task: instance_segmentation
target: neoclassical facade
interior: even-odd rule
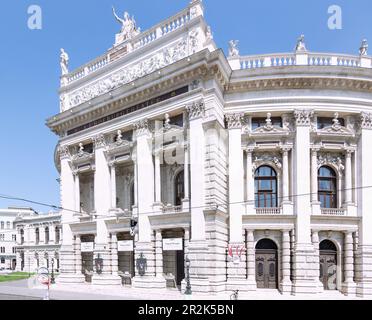
[[[47,267],[51,273],[52,266],[55,272],[59,270],[60,263],[59,252],[62,240],[61,214],[57,213],[39,214],[34,211],[30,213],[20,213],[14,221],[14,225],[16,232],[15,250],[16,256],[16,270],[22,272],[36,273],[40,267]]]
[[[307,52],[303,36],[299,39],[294,52],[274,55],[240,56],[236,41],[231,41],[228,58],[215,44],[211,30],[205,22],[202,1],[194,0],[184,10],[146,31],[139,33],[132,19],[127,17],[113,47],[102,56],[74,71],[68,72],[68,58],[61,59],[60,113],[48,119],[47,124],[60,138],[55,154],[55,162],[60,173],[63,239],[60,254],[60,282],[75,283],[90,282],[95,285],[116,285],[129,284],[137,288],[165,288],[172,285],[185,286],[185,257],[190,259],[190,278],[193,292],[255,291],[267,288],[277,289],[284,294],[316,294],[326,290],[337,290],[347,295],[372,296],[372,199],[372,172],[370,144],[372,137],[372,62],[364,43],[358,56]]]

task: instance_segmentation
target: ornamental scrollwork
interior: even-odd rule
[[[254,155],[253,166],[253,173],[261,166],[265,164],[269,164],[273,165],[276,169],[281,170],[282,168],[281,156],[279,154],[269,153],[262,153],[260,154],[256,154]]]
[[[68,146],[59,146],[57,150],[59,157],[62,158],[70,157],[70,153],[69,148]]]
[[[143,134],[148,133],[149,131],[149,120],[147,119],[141,119],[133,124],[134,128],[137,132],[137,136]]]
[[[338,168],[336,169],[340,172],[343,172],[345,168],[344,157],[341,155],[337,154],[325,153],[327,154],[321,153],[318,156],[318,168],[319,168],[326,165],[330,165],[333,167]]]
[[[200,100],[200,101],[195,102],[185,107],[188,113],[190,121],[191,120],[203,117],[205,116],[205,106],[204,101]]]
[[[311,124],[311,119],[312,119],[314,115],[314,111],[312,110],[295,110],[294,112],[294,116],[296,121],[296,125],[299,126],[310,126]]]

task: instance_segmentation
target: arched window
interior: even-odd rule
[[[20,234],[21,240],[20,238],[21,244],[20,242],[21,245],[24,244],[24,230],[22,229],[20,230]]]
[[[256,208],[267,208],[278,207],[277,179],[277,175],[274,169],[268,166],[261,166],[256,170],[255,175],[255,202]]]
[[[60,231],[58,226],[56,226],[55,229],[55,243],[58,244],[59,244],[60,240]]]
[[[318,176],[318,198],[321,204],[321,208],[338,208],[337,201],[337,180],[335,171],[329,167],[324,166],[319,169]]]
[[[177,206],[181,206],[182,204],[182,200],[183,200],[185,195],[184,188],[184,171],[182,171],[178,173],[175,179],[175,205]]]
[[[40,239],[39,234],[40,236],[39,229],[40,228],[36,228],[35,231],[35,240],[36,244],[39,244]]]
[[[46,227],[45,230],[45,244],[48,244],[49,242],[49,227]]]

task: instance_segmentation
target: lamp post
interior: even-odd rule
[[[54,259],[53,257],[51,262],[52,266],[51,279],[51,284],[55,284],[54,269]]]
[[[191,295],[192,293],[190,281],[190,260],[187,255],[185,262],[186,262],[186,289],[184,294],[187,295]]]

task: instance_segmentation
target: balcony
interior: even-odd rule
[[[321,215],[338,216],[346,216],[347,214],[347,209],[345,208],[321,208]]]
[[[256,214],[259,215],[281,215],[282,213],[282,208],[278,207],[274,208],[256,208]]]
[[[162,207],[161,210],[163,214],[175,214],[180,213],[184,211],[182,206],[176,206],[169,204],[167,205]]]

